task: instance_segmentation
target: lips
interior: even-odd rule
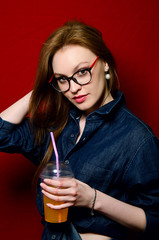
[[[85,101],[87,97],[87,95],[80,95],[76,96],[73,98],[77,103],[81,103]]]

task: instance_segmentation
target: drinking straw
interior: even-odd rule
[[[51,137],[54,150],[56,159],[56,163],[57,175],[57,180],[59,180],[59,158],[57,149],[54,136],[53,132],[50,132]]]

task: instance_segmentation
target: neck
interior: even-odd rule
[[[108,92],[104,98],[102,103],[100,107],[112,101],[113,100],[114,100],[110,92]]]
[[[104,97],[102,101],[101,102],[100,104],[99,101],[96,105],[96,108],[95,106],[91,109],[88,111],[82,113],[82,117],[85,118],[92,112],[108,103],[112,101],[113,99],[114,101],[114,99],[111,94],[110,92],[107,92]]]

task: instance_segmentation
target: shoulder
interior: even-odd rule
[[[116,141],[118,145],[119,143],[121,148],[126,147],[127,151],[128,149],[132,156],[133,155],[138,151],[151,145],[152,147],[152,145],[158,148],[159,146],[159,140],[155,135],[153,131],[149,125],[147,124],[133,113],[126,107],[126,104],[121,104],[116,110],[110,126],[112,126],[113,135],[115,135],[115,141]]]
[[[123,123],[125,127],[125,143],[127,144],[130,154],[131,152],[131,158],[130,156],[131,161],[128,163],[135,163],[138,170],[139,167],[142,171],[145,165],[149,166],[150,162],[155,165],[157,164],[158,166],[159,152],[159,139],[155,135],[153,131],[148,124],[147,124],[135,115],[129,110],[125,107],[120,110],[123,114]]]
[[[133,135],[136,134],[136,138],[137,137],[145,139],[153,137],[155,137],[155,135],[153,131],[150,126],[134,114],[125,106],[126,107],[122,107],[120,111],[121,111],[123,123],[129,132],[130,129],[130,131]]]

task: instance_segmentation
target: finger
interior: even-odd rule
[[[43,188],[42,189],[52,194],[61,196],[68,195],[76,196],[77,194],[77,190],[73,188],[58,188],[46,185],[47,184],[42,183],[39,185]]]
[[[57,194],[58,188],[53,186],[49,186],[44,183],[41,183],[40,185],[42,189],[53,194]]]
[[[61,180],[49,179],[44,179],[44,183],[47,183],[45,184],[50,185],[61,188],[67,188],[75,185],[75,179],[63,178],[59,179]]]
[[[62,204],[56,205],[52,205],[54,204],[48,203],[46,204],[49,208],[57,210],[63,209],[73,206],[73,205],[74,204],[70,203],[67,202]]]
[[[75,202],[76,201],[76,197],[72,196],[73,195],[68,195],[64,196],[54,195],[44,190],[42,190],[42,193],[47,197],[52,200],[59,202]]]
[[[76,189],[77,192],[78,187],[78,183],[76,179],[68,179],[64,178],[66,179],[62,179],[59,181],[51,179],[45,179],[43,183],[40,184],[43,189],[44,187],[44,189],[52,192],[52,190],[54,194],[56,194],[56,190],[55,189],[65,189],[70,188],[74,189],[72,188]],[[50,189],[48,188],[47,187],[47,186],[51,186],[55,188],[53,189],[48,190]],[[59,194],[63,194],[62,191],[59,191]],[[66,193],[67,195],[67,192]]]
[[[56,187],[61,187],[61,183],[62,185],[61,181],[60,181],[53,179],[44,179],[43,182],[48,185]]]

